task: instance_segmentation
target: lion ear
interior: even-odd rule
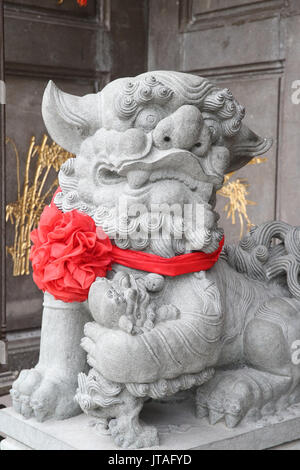
[[[94,134],[101,126],[100,106],[99,105],[100,93],[96,94],[90,94],[83,97],[79,97],[62,92],[51,80],[47,86],[44,93],[42,107],[42,114],[47,129],[52,139],[65,149],[72,153],[78,153],[82,142],[85,138]]]
[[[267,152],[271,147],[273,143],[273,139],[269,138],[263,138],[259,136],[252,131],[245,125],[243,124],[238,134],[232,139],[230,147],[230,164],[226,172],[228,173],[239,169],[245,165],[253,158],[261,155]]]

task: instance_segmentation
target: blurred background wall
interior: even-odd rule
[[[247,112],[245,120],[260,135],[274,137],[274,146],[267,156],[267,161],[245,167],[232,177],[232,181],[245,178],[249,184],[247,198],[257,204],[247,206],[248,215],[252,223],[257,224],[267,220],[278,218],[294,224],[300,224],[298,205],[300,201],[300,161],[298,157],[300,112],[295,95],[300,77],[300,1],[293,0],[88,0],[86,7],[79,7],[76,0],[4,0],[5,35],[5,65],[7,92],[6,119],[6,136],[12,140],[19,152],[21,181],[25,171],[26,155],[32,135],[39,144],[46,132],[41,115],[42,94],[48,80],[52,79],[65,91],[79,95],[99,91],[107,82],[118,77],[136,75],[147,70],[172,69],[208,77],[220,86],[229,87],[240,103],[246,106]],[[42,295],[35,286],[30,275],[14,276],[11,256],[7,256],[6,279],[7,313],[7,334],[10,371],[33,366],[38,357],[42,304]],[[7,157],[6,197],[8,203],[17,200],[16,166],[15,149],[9,141],[6,147]],[[237,241],[240,236],[240,222],[232,223],[225,210],[229,200],[220,196],[218,206],[228,241]],[[7,245],[13,244],[14,226],[7,223]]]

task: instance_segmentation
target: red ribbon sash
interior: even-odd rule
[[[121,265],[135,269],[163,275],[168,276],[176,276],[189,273],[210,270],[218,260],[224,244],[224,237],[223,237],[217,250],[211,253],[197,252],[175,256],[171,258],[164,258],[157,255],[137,251],[120,249],[116,246],[112,246],[112,258],[113,262]]]
[[[111,243],[108,237],[101,228],[96,227],[94,220],[89,216],[77,210],[64,213],[59,210],[52,200],[50,207],[46,206],[42,214],[38,228],[32,232],[31,237],[33,244],[30,256],[33,269],[33,278],[39,288],[50,293],[57,299],[66,302],[81,302],[87,300],[90,287],[97,277],[105,277],[112,264],[116,263],[131,268],[167,276],[176,276],[189,273],[210,270],[218,260],[224,244],[224,236],[222,239],[217,250],[212,253],[195,252],[169,258],[164,258],[157,255],[137,251],[121,249]]]

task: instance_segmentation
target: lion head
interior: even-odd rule
[[[46,126],[52,138],[63,147],[77,156],[62,165],[59,175],[59,181],[62,191],[55,198],[56,205],[64,212],[77,209],[89,214],[119,247],[147,251],[168,257],[194,250],[215,251],[224,233],[217,225],[218,215],[214,210],[217,190],[221,188],[226,173],[240,168],[254,157],[262,154],[270,148],[272,141],[258,136],[242,123],[246,109],[239,104],[228,89],[220,89],[205,78],[176,72],[158,71],[143,74],[133,78],[122,78],[109,83],[100,93],[77,97],[61,92],[51,81],[46,89],[43,102],[43,115]]]

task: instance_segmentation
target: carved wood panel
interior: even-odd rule
[[[270,0],[251,0],[253,1],[245,0],[192,0],[192,8],[193,14],[202,14],[210,12],[218,12],[221,10],[226,10],[234,8],[238,8],[244,6],[248,6],[248,9],[251,2],[252,9],[256,4],[270,4]]]
[[[86,7],[81,7],[77,4],[76,0],[64,0],[62,4],[59,3],[58,0],[10,0],[5,3],[18,8],[19,13],[22,6],[25,9],[34,11],[38,10],[41,11],[68,14],[76,17],[83,18],[90,18],[96,16],[97,8],[95,1],[89,1]]]
[[[238,19],[243,20],[247,17],[251,19],[260,19],[264,17],[276,16],[283,6],[287,6],[287,0],[180,0],[180,27],[182,32],[200,29],[207,29],[213,27],[217,27],[237,21]]]

